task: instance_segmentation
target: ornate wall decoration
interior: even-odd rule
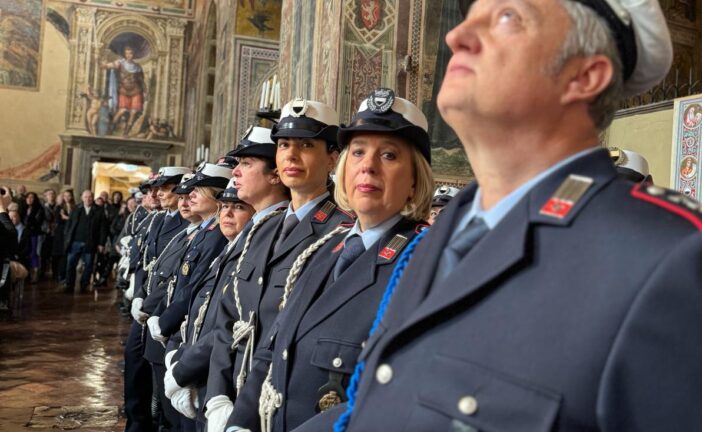
[[[386,34],[386,32],[394,27],[397,21],[397,17],[396,2],[392,0],[344,0],[344,16],[350,30],[365,44],[373,44]]]
[[[142,14],[170,16],[188,18],[193,18],[196,4],[204,0],[130,0],[126,1],[122,0],[59,0],[68,3],[74,3],[83,6],[92,6],[124,12],[131,12]]]
[[[292,15],[293,1],[289,0],[285,0],[282,5],[281,14],[280,52],[279,71],[279,75],[281,79],[281,101],[287,101],[292,98],[291,71],[292,55],[291,57],[293,39],[292,36],[292,25],[293,27]]]
[[[236,26],[235,33],[239,36],[247,36],[274,40],[278,40],[280,37],[281,17],[280,12],[282,5],[282,0],[249,0],[249,1],[239,1],[236,13]]]
[[[702,142],[702,99],[699,95],[675,100],[675,112],[674,117],[671,166],[671,178],[670,183],[672,188],[695,200],[699,200],[702,183],[700,160],[702,160],[701,146]]]
[[[243,39],[238,41],[235,47],[239,61],[237,72],[239,80],[236,97],[236,122],[234,140],[238,140],[250,125],[258,123],[256,116],[259,100],[261,84],[278,72],[279,52],[275,44],[265,43]]]
[[[325,0],[317,3],[318,27],[315,32],[315,56],[312,69],[314,73],[314,87],[312,97],[316,100],[326,103],[333,107],[337,104],[338,81],[339,77],[340,41],[342,17],[341,18],[342,9],[341,2],[334,0]]]
[[[3,29],[0,33],[0,87],[28,90],[38,90],[40,77],[42,37],[43,33],[45,8],[44,0],[24,0],[20,1],[8,0],[0,0],[0,25]]]

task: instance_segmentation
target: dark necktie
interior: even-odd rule
[[[469,223],[467,227],[448,243],[442,254],[440,263],[435,278],[435,282],[439,282],[445,278],[458,264],[470,250],[489,230],[489,229],[482,218],[476,217]]]
[[[283,223],[282,228],[274,247],[274,253],[276,253],[290,233],[295,227],[299,222],[299,220],[295,214],[292,213],[286,217]]]
[[[343,250],[340,255],[335,265],[334,272],[334,280],[338,279],[343,272],[366,250],[360,235],[355,234],[346,239]]]

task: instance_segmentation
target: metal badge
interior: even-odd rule
[[[395,99],[395,94],[392,89],[384,88],[381,88],[374,90],[368,98],[367,103],[369,109],[374,113],[378,114],[382,114],[390,111],[394,103]]]
[[[559,187],[556,191],[540,210],[540,214],[557,218],[562,219],[566,217],[592,184],[594,180],[592,178],[571,174]]]
[[[184,262],[181,269],[181,272],[183,276],[187,276],[189,273],[190,267],[188,262]]]
[[[291,106],[291,110],[290,115],[297,118],[303,116],[309,108],[307,100],[301,98],[297,98],[292,101]]]
[[[332,390],[322,396],[318,402],[318,405],[321,412],[323,412],[341,403],[342,401],[340,395],[336,391]]]
[[[396,234],[380,252],[379,257],[383,258],[389,261],[393,259],[397,252],[403,248],[407,244],[408,240],[404,235]]]

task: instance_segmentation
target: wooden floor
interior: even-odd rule
[[[78,430],[83,431],[122,431],[125,421],[117,415],[122,402],[122,373],[117,364],[123,357],[122,341],[126,336],[130,323],[120,315],[116,305],[119,293],[112,287],[101,288],[82,294],[67,294],[56,284],[45,282],[36,285],[26,285],[21,308],[10,317],[7,313],[0,314],[0,431]]]

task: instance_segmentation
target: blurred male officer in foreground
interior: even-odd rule
[[[361,431],[697,431],[702,429],[702,281],[702,223],[697,202],[659,187],[619,179],[606,149],[598,149],[598,133],[609,124],[621,98],[650,89],[666,75],[673,55],[670,38],[658,0],[477,0],[464,21],[446,36],[452,54],[438,99],[438,109],[464,145],[477,181],[450,202],[435,225],[420,239],[387,308],[380,307],[382,319],[360,355],[365,369],[356,388],[352,379],[347,412],[337,421],[336,430]],[[340,410],[313,418],[299,430],[328,430],[322,424]],[[395,271],[401,270],[408,257],[400,257]]]

